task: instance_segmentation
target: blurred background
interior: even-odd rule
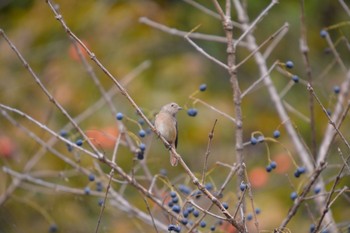
[[[224,36],[220,21],[204,13],[183,1],[140,0],[128,1],[115,0],[85,1],[60,0],[55,2],[67,25],[87,46],[110,72],[121,82],[127,82],[126,89],[151,120],[162,105],[174,101],[186,109],[178,114],[179,130],[179,140],[178,151],[193,172],[199,176],[202,171],[209,133],[216,119],[215,133],[208,162],[208,182],[219,188],[229,171],[217,165],[216,161],[231,164],[235,161],[234,138],[234,124],[229,119],[199,103],[188,98],[196,92],[195,97],[234,117],[233,94],[227,72],[198,53],[184,38],[168,34],[138,22],[141,16],[179,30],[188,31],[200,25],[196,32]],[[92,107],[102,96],[84,67],[70,40],[45,1],[19,0],[8,1],[2,0],[0,4],[0,26],[22,54],[43,83],[70,115],[75,117]],[[267,90],[262,86],[243,99],[244,141],[249,142],[252,133],[257,131],[270,139],[277,128],[281,132],[280,143],[268,142],[244,148],[248,175],[253,189],[255,205],[262,211],[258,216],[260,229],[271,231],[280,224],[292,203],[289,196],[291,192],[298,191],[307,179],[307,174],[298,179],[294,178],[295,164],[302,166],[270,100]],[[100,211],[99,197],[57,192],[31,184],[22,184],[0,207],[0,232],[91,232],[95,229]],[[320,35],[321,29],[350,20],[337,1],[313,1],[305,3],[307,35],[310,59],[315,89],[326,108],[332,111],[336,98],[333,87],[340,86],[345,77],[338,65],[330,66],[334,61],[326,42]],[[0,38],[0,102],[23,111],[58,133],[69,122],[47,98],[39,88],[5,40]],[[267,60],[269,68],[275,61],[293,61],[294,67],[290,72],[307,81],[306,70],[299,47],[301,29],[300,22],[301,10],[299,1],[280,1],[257,26],[254,33],[258,44],[262,43],[285,23],[289,23],[289,30]],[[37,143],[1,116],[0,121],[0,164],[22,173],[27,163],[40,148]],[[96,184],[48,152],[32,169],[31,174],[48,181],[84,190],[85,186],[94,189]],[[105,104],[96,110],[79,124],[107,155],[111,155],[114,139],[118,132],[115,117]],[[170,167],[168,153],[161,142],[151,134],[139,139],[147,145],[146,163],[152,174],[165,173],[175,186],[185,184],[192,188],[181,167]],[[154,228],[128,215],[107,203],[99,232],[154,232]],[[299,113],[309,117],[308,92],[302,81],[290,88],[284,99],[289,104]],[[131,134],[138,135],[139,126],[129,119],[142,123],[135,111],[121,94],[117,93],[113,98],[113,104],[125,117],[124,122]],[[309,201],[307,207],[303,206],[288,226],[292,232],[307,232],[314,221],[308,212],[315,209],[314,202]],[[349,26],[328,31],[347,67],[349,63],[349,51],[346,47],[349,36]],[[237,70],[242,91],[246,89],[260,77],[255,61],[251,59]],[[337,152],[338,147],[346,151],[343,142],[336,140],[330,152],[329,168],[323,175],[330,188],[342,162]],[[194,40],[204,50],[221,61],[226,62],[226,44],[200,40]],[[68,151],[65,143],[57,143],[54,147],[93,172],[97,173],[93,161],[85,155]],[[310,145],[311,136],[309,122],[294,113],[290,113],[291,119],[306,144]],[[342,195],[334,204],[333,214],[337,222],[344,223],[350,214],[349,203]],[[327,125],[327,120],[320,107],[316,105],[316,140],[320,143]],[[134,188],[127,186],[123,192],[130,202],[146,212],[146,207],[143,198]],[[134,155],[125,148],[121,148],[117,162],[126,172],[130,172]],[[247,1],[247,9],[251,22],[271,1]],[[46,141],[51,137],[48,133],[15,114],[10,114],[19,122]],[[114,84],[83,52],[105,89],[109,90]],[[278,90],[282,91],[291,79],[274,70],[271,77]],[[234,209],[236,184],[234,178],[225,191],[223,199]],[[0,171],[0,193],[3,194],[13,179]],[[269,157],[277,163],[277,169],[270,173],[264,171]],[[243,60],[250,52],[240,47],[237,51],[237,62]],[[79,139],[79,134],[73,130],[67,133],[72,141]],[[210,1],[197,1],[212,10],[216,11]],[[194,107],[199,113],[191,118],[186,111]],[[140,65],[144,69],[136,76],[130,76]],[[201,84],[206,84],[207,89],[202,92],[197,91]],[[235,39],[242,33],[238,28],[234,30]],[[223,227],[216,232],[234,232]],[[347,128],[350,123],[346,119],[342,127]],[[237,20],[236,11],[232,11],[233,20]],[[349,184],[349,179],[345,177],[342,182]],[[255,211],[248,206],[248,213]],[[109,172],[108,168],[102,166],[105,172]],[[288,155],[286,151],[290,152],[294,161]],[[210,232],[208,227],[202,232]],[[142,126],[147,132],[147,125]],[[208,217],[208,222],[215,221]]]

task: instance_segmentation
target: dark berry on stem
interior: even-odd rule
[[[90,173],[88,177],[89,181],[94,181],[95,179],[94,173],[93,175],[91,172],[91,175]]]
[[[173,204],[172,210],[176,213],[180,213],[180,208],[181,210],[180,206],[175,204],[174,206]]]
[[[298,196],[296,192],[293,192],[290,194],[290,198],[294,201]]]
[[[320,36],[323,38],[325,38],[327,36],[328,32],[325,30],[321,30],[320,32]]]
[[[302,174],[306,172],[306,168],[304,167],[298,167],[297,170],[300,174]]]
[[[100,182],[96,182],[96,191],[100,192],[103,191],[103,184]]]
[[[196,217],[200,216],[199,215],[199,211],[195,209],[193,212],[193,216]]]
[[[310,227],[310,233],[314,233],[314,232],[316,228],[315,224],[311,224]]]
[[[141,151],[145,151],[146,147],[147,146],[143,143],[140,143],[139,147]]]
[[[207,183],[206,185],[205,183],[205,188],[210,191],[211,189],[212,191],[213,185],[211,183]]]
[[[275,161],[271,161],[270,164],[271,168],[274,169],[277,167],[277,163]]]
[[[275,130],[273,133],[273,137],[275,138],[279,138],[280,136],[280,131],[279,130]]]
[[[256,208],[255,211],[256,214],[260,214],[261,213],[261,209],[260,208]]]
[[[178,186],[178,187],[181,192],[187,195],[189,195],[191,193],[191,189],[185,185],[181,184]]]
[[[224,202],[222,204],[225,209],[228,209],[228,203]]]
[[[142,150],[138,152],[137,155],[137,159],[139,160],[143,160],[144,158],[144,150],[143,152]]]
[[[102,198],[98,200],[98,205],[101,206],[103,205],[104,201]]]
[[[321,188],[318,186],[317,185],[314,189],[314,193],[317,194],[321,192]]]
[[[87,195],[89,195],[91,191],[89,187],[85,187],[84,189],[84,193]]]
[[[266,170],[267,172],[271,172],[272,170],[271,164],[270,164],[266,166]]]
[[[61,130],[60,132],[60,136],[65,137],[69,136],[68,135],[68,132],[65,130]]]
[[[240,186],[240,190],[243,192],[247,187],[248,186],[244,183],[241,183]]]
[[[49,228],[49,232],[52,233],[54,233],[58,231],[58,226],[55,224],[51,224]]]
[[[78,139],[76,142],[77,147],[78,146],[82,146],[83,144],[83,143],[82,139]]]
[[[177,196],[177,195],[175,191],[171,191],[170,194],[171,197],[173,198]]]
[[[192,117],[195,117],[196,116],[198,112],[197,109],[193,108],[189,108],[191,109],[188,109],[187,114]]]
[[[293,75],[292,78],[292,80],[295,82],[293,83],[298,83],[299,81],[299,77],[297,75]]]
[[[203,92],[207,89],[207,85],[205,84],[201,84],[199,88],[199,90]]]
[[[123,117],[123,113],[119,112],[116,114],[116,119],[118,120],[122,120],[124,116]]]
[[[294,67],[294,63],[291,61],[287,61],[285,64],[288,69],[292,69]]]
[[[247,215],[247,220],[250,221],[253,219],[253,215],[250,213],[248,214]]]
[[[172,202],[174,203],[178,203],[179,200],[177,196],[176,196],[172,198]]]
[[[252,137],[250,141],[252,145],[256,145],[258,141],[257,140],[255,137]]]
[[[142,136],[142,138],[146,136],[146,133],[142,128],[138,133],[141,138]]]
[[[202,228],[206,227],[206,223],[203,219],[200,223],[200,225]]]
[[[187,218],[190,212],[188,209],[186,209],[183,211],[183,215],[186,219]]]
[[[182,224],[186,225],[188,223],[188,219],[187,218],[183,218],[181,221]]]
[[[335,94],[339,94],[340,92],[340,87],[336,85],[336,86],[333,87],[334,92]]]
[[[257,140],[258,140],[259,144],[260,143],[264,142],[265,139],[264,136],[260,135],[262,136],[259,136]]]

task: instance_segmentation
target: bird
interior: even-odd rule
[[[165,105],[161,108],[159,112],[155,117],[155,127],[161,136],[170,144],[172,148],[177,148],[178,140],[178,131],[176,115],[178,111],[182,109],[178,104],[173,102]],[[169,149],[170,155],[170,163],[172,166],[176,166],[178,162],[178,160],[175,154],[170,150]]]

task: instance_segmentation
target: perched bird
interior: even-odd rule
[[[168,104],[163,106],[158,114],[156,115],[155,120],[155,126],[158,131],[172,147],[176,149],[177,148],[178,136],[178,131],[176,115],[178,111],[182,109],[178,104],[174,103],[170,103]],[[170,150],[170,162],[172,166],[176,166],[178,162],[177,158],[174,153]]]

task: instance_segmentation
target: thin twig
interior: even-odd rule
[[[212,140],[214,136],[214,131],[217,121],[217,119],[216,119],[213,126],[211,131],[208,136],[209,139],[208,140],[207,149],[205,155],[205,160],[202,173],[202,177],[201,182],[204,183],[205,183],[205,179],[207,168],[208,157],[209,157],[211,151],[210,151],[212,143]]]

